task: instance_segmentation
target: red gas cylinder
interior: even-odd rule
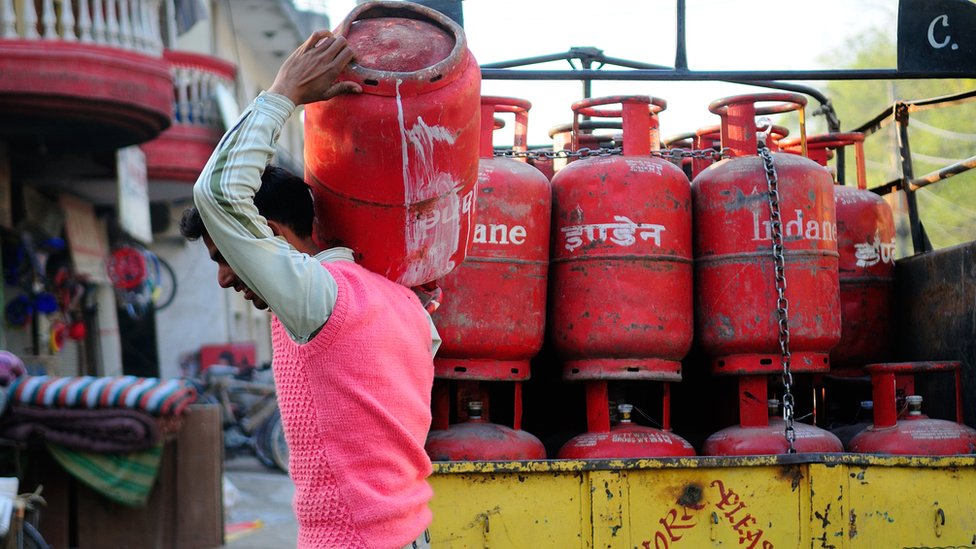
[[[515,113],[514,151],[526,151],[527,116],[531,103],[517,98],[482,97],[482,135],[477,192],[477,214],[472,243],[465,261],[459,267],[438,282],[443,291],[443,299],[433,318],[443,342],[435,358],[435,376],[446,378],[493,380],[526,379],[529,375],[529,361],[542,347],[544,334],[552,193],[547,178],[528,164],[509,158],[493,156],[492,119],[497,111]]]
[[[696,324],[703,348],[712,359],[713,372],[733,375],[774,373],[781,369],[776,289],[767,176],[757,150],[755,115],[802,109],[807,101],[801,96],[782,92],[731,97],[711,103],[710,110],[722,117],[722,146],[729,149],[735,158],[723,160],[702,171],[693,182],[695,232]],[[791,154],[773,153],[781,213],[793,372],[826,372],[829,367],[828,353],[840,339],[840,312],[837,237],[832,179],[828,171],[811,160]],[[779,102],[757,109],[757,102]]]
[[[482,417],[482,402],[473,401],[468,403],[468,418],[465,422],[453,425],[445,430],[433,430],[429,432],[425,448],[428,455],[432,461],[516,460],[540,460],[546,458],[545,448],[537,438],[529,433],[489,422]]]
[[[850,452],[907,455],[952,455],[976,453],[976,430],[962,424],[961,376],[959,362],[915,362],[911,363],[882,363],[869,365],[864,368],[871,376],[872,382],[874,413],[873,424],[852,439],[849,445]],[[896,394],[897,377],[940,371],[955,371],[956,422],[929,418],[922,414],[922,396],[909,395],[904,399],[908,411],[899,418]]]
[[[478,164],[480,69],[467,47],[462,28],[440,12],[409,2],[371,2],[357,6],[334,32],[347,38],[358,59],[344,71],[343,78],[360,83],[364,92],[308,105],[305,110],[305,153],[306,175],[315,197],[316,217],[315,236],[320,245],[342,244],[354,248],[362,265],[409,287],[438,279],[462,263],[470,240]]]
[[[659,457],[683,457],[696,455],[693,446],[685,440],[670,431],[670,426],[666,424],[664,430],[638,425],[631,421],[632,404],[619,404],[618,409],[621,419],[617,424],[609,428],[591,430],[575,437],[562,446],[558,454],[558,459],[631,459]],[[589,385],[588,390],[592,389],[595,385]]]
[[[767,400],[767,380],[765,376],[743,376],[739,378],[740,414],[740,424],[723,429],[711,435],[705,442],[702,449],[704,455],[729,456],[762,455],[784,454],[788,452],[789,444],[785,434],[786,424],[782,417],[777,417],[779,400]],[[830,432],[805,423],[794,422],[795,437],[794,448],[798,453],[828,453],[843,452],[844,448],[837,436]]]
[[[862,376],[864,364],[882,361],[888,357],[893,344],[894,284],[896,229],[891,208],[884,199],[866,188],[863,146],[864,135],[860,133],[830,133],[808,138],[808,156],[826,167],[830,149],[851,145],[855,145],[857,187],[835,186],[834,192],[838,230],[839,272],[842,322],[841,342],[830,352],[831,374],[846,376]],[[782,149],[800,155],[798,140],[781,141]]]
[[[625,140],[622,156],[586,158],[572,163],[553,177],[554,216],[550,277],[550,337],[556,351],[564,358],[565,379],[631,379],[680,380],[681,362],[692,342],[691,196],[688,181],[681,169],[662,158],[650,157],[649,106],[665,105],[663,101],[645,96],[628,96],[583,100],[572,105],[578,122],[579,116],[623,116]],[[622,110],[600,110],[596,106],[622,103]]]

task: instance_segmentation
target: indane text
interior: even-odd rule
[[[784,238],[792,237],[809,240],[837,241],[837,224],[827,220],[809,220],[805,222],[802,210],[796,208],[793,212],[793,219],[788,219],[784,214]],[[754,232],[752,241],[772,240],[772,225],[770,220],[761,220],[759,212],[753,211],[753,226]]]
[[[508,244],[521,245],[525,243],[527,232],[526,228],[521,225],[517,225],[510,227],[505,224],[489,224],[475,223],[473,242],[480,244]]]
[[[445,200],[440,202],[436,208],[419,217],[416,221],[423,231],[428,231],[440,224],[456,222],[461,216],[465,216],[470,214],[476,191],[472,189],[460,198],[459,203]]]
[[[894,265],[895,259],[896,242],[894,235],[889,242],[881,242],[880,230],[876,230],[873,241],[869,241],[864,243],[855,243],[855,255],[857,267],[870,267],[881,263]]]

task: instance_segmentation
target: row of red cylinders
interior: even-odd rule
[[[626,373],[607,360],[592,361],[582,357],[577,364],[567,363],[566,376],[586,379],[590,431],[573,438],[559,451],[558,458],[584,459],[695,455],[691,445],[669,431],[667,389],[665,393],[664,429],[645,428],[630,421],[630,405],[621,405],[622,421],[609,429],[609,418],[592,418],[607,413],[606,384],[605,379],[625,378],[671,379],[668,370],[641,369],[644,364],[630,362]],[[942,455],[973,452],[976,447],[976,431],[956,423],[929,419],[919,412],[921,397],[908,397],[920,403],[916,411],[897,416],[894,392],[882,390],[896,365],[872,365],[866,369],[873,375],[879,413],[874,423],[853,439],[851,449],[857,452]],[[740,424],[715,433],[704,443],[703,452],[710,455],[748,455],[785,453],[784,420],[768,415],[765,403],[767,378],[763,375],[751,375],[755,357],[736,358],[745,364],[740,379],[740,398],[756,402],[742,402],[740,408]],[[434,433],[432,458],[438,459],[437,451],[445,451],[451,459],[537,459],[543,455],[540,443],[526,433],[497,426],[490,429],[479,415],[474,421]],[[837,207],[841,234],[836,238],[874,232],[875,239],[854,247],[853,262],[891,265],[891,258],[880,262],[877,249],[880,231],[894,231],[889,209],[872,194],[864,192],[863,162],[858,162],[859,189],[838,188]],[[876,324],[889,316],[891,272],[880,277],[850,280],[854,305],[865,309],[845,310],[846,315],[860,320],[862,312],[873,315],[876,322],[852,323],[853,344],[870,334],[876,336],[889,328]],[[828,432],[797,422],[795,447],[800,452],[835,452],[844,450],[837,438]],[[464,361],[453,360],[453,371],[439,371],[442,377],[510,378],[516,374],[527,374],[522,365],[504,371],[509,363],[494,363],[496,371],[462,365]],[[859,145],[863,138],[854,134],[812,138],[812,157],[826,163],[826,146]],[[846,364],[883,353],[884,346],[848,351]],[[464,277],[458,271],[449,277],[459,288],[466,288]],[[580,192],[590,197],[601,196],[590,187]],[[609,267],[594,278],[616,275]],[[525,120],[519,118],[517,133],[525,130]],[[457,453],[459,446],[472,445],[462,454]],[[505,101],[498,98],[484,98],[487,103]],[[506,441],[500,441],[498,430],[506,432]],[[864,253],[873,243],[874,255]],[[525,139],[516,138],[517,151]],[[491,120],[486,108],[482,121]],[[482,303],[461,298],[460,303]],[[760,368],[760,374],[776,370]],[[483,155],[491,152],[483,144]],[[483,215],[493,221],[489,210]],[[528,177],[541,181],[534,173]],[[569,215],[579,215],[579,208]],[[810,370],[823,370],[817,365]],[[592,429],[594,424],[605,427]]]
[[[447,335],[442,358],[462,360],[457,370],[493,368],[490,379],[521,379],[528,361],[541,347],[545,321],[546,271],[551,275],[550,331],[555,345],[567,358],[567,378],[680,380],[680,362],[690,347],[692,336],[692,187],[673,163],[647,156],[648,141],[625,140],[623,156],[590,159],[560,173],[551,184],[555,203],[551,258],[549,252],[550,207],[548,182],[523,163],[491,156],[490,124],[500,98],[486,98],[484,133],[474,239],[462,277],[453,274],[440,281],[447,294],[444,311],[438,323]],[[889,208],[871,193],[847,193],[844,187],[834,187],[827,171],[797,156],[777,155],[786,232],[789,268],[796,264],[795,316],[812,319],[794,326],[794,348],[801,351],[799,368],[825,371],[826,353],[836,344],[840,329],[836,268],[836,240],[847,237],[845,261],[852,283],[891,287],[893,227]],[[764,218],[765,179],[742,182],[741,174],[760,171],[757,157],[742,155],[731,169],[710,171],[696,182],[696,262],[699,270],[703,338],[712,356],[727,357],[766,348],[775,353],[776,341],[757,341],[751,332],[745,340],[729,333],[728,320],[736,318],[736,309],[775,311],[775,302],[742,304],[740,299],[763,299],[770,282],[764,277],[757,281],[742,280],[743,267],[767,255],[769,224]],[[742,366],[728,360],[715,364],[718,371],[741,373],[776,370],[763,367],[766,356]],[[833,192],[845,193],[838,207],[860,208],[834,226]],[[810,330],[817,360],[803,356],[804,330]],[[638,105],[638,115],[624,119],[647,122],[646,106],[637,99],[623,107]],[[592,115],[592,100],[576,110]],[[518,319],[519,330],[508,329],[507,319]],[[504,110],[515,111],[526,107],[513,102]],[[777,333],[773,330],[750,327],[754,333]],[[747,286],[723,293],[730,283]],[[503,266],[509,273],[501,277],[494,269]],[[476,303],[477,315],[463,310]],[[756,320],[768,328],[772,319]],[[731,207],[722,201],[732,195]],[[888,244],[878,253],[878,243]]]
[[[624,379],[680,380],[680,363],[692,341],[692,186],[676,165],[648,154],[655,147],[657,114],[666,106],[662,100],[635,97],[587,100],[574,105],[574,136],[579,134],[579,115],[623,117],[623,157],[595,158],[571,165],[552,180],[555,213],[549,287],[552,297],[549,320],[554,345],[566,359],[565,378],[589,380]],[[445,343],[436,362],[439,378],[518,380],[527,377],[529,360],[541,349],[545,322],[546,270],[549,218],[548,181],[523,163],[493,156],[491,138],[496,110],[516,112],[515,151],[524,151],[528,103],[486,96],[482,103],[482,150],[475,241],[464,264],[440,283],[447,293],[443,308],[436,318]],[[717,369],[735,373],[760,374],[775,371],[780,365],[769,355],[717,359]],[[588,388],[588,408],[605,408],[605,385]],[[737,254],[734,242],[722,252],[740,262],[730,267],[742,273],[742,262],[754,262],[756,253]],[[837,284],[821,274],[831,269],[816,263],[826,254],[815,254],[811,280]],[[686,455],[690,446],[667,434],[670,455]],[[575,441],[592,448],[592,437],[608,437],[598,430]],[[725,120],[742,103],[717,105]],[[830,217],[822,198],[814,203],[818,217]],[[796,169],[788,158],[783,180],[794,179]],[[814,296],[838,294],[829,288],[815,287]],[[801,370],[815,361],[798,352]],[[818,357],[811,370],[822,371],[827,359]],[[828,175],[816,196],[833,187]],[[730,268],[727,256],[716,260],[720,268]],[[731,350],[750,350],[750,340]],[[620,103],[620,110],[596,107]],[[750,284],[759,288],[768,287],[767,280]],[[560,457],[574,457],[572,446]],[[718,187],[718,195],[728,194],[727,187]],[[741,293],[728,302],[741,303]],[[814,299],[810,310],[823,306]],[[718,178],[726,186],[738,183]],[[839,317],[832,325],[839,330]]]
[[[701,337],[719,373],[754,373],[775,371],[778,354],[774,317],[753,319],[740,329],[729,325],[744,311],[775,311],[775,295],[762,268],[749,268],[767,257],[770,239],[764,179],[745,180],[741,174],[761,173],[758,157],[747,155],[748,145],[739,147],[734,168],[709,170],[691,186],[680,169],[668,161],[647,156],[650,140],[625,139],[623,156],[594,158],[572,165],[552,179],[553,229],[550,257],[549,183],[523,163],[494,156],[489,141],[495,107],[506,100],[486,97],[492,107],[485,109],[477,220],[463,278],[453,274],[441,280],[447,301],[439,320],[446,339],[441,356],[444,367],[463,371],[493,369],[490,373],[470,374],[492,379],[522,379],[528,362],[541,347],[546,317],[546,271],[550,274],[549,330],[556,348],[566,359],[566,378],[680,380],[680,361],[690,348],[693,332],[692,287],[698,288]],[[777,154],[777,168],[780,174],[788,275],[794,287],[787,290],[794,307],[793,345],[799,371],[826,371],[827,352],[836,345],[841,332],[838,265],[852,288],[866,288],[883,294],[867,302],[877,321],[863,328],[876,337],[848,336],[852,341],[873,343],[876,348],[851,361],[837,354],[834,366],[859,365],[882,358],[892,282],[894,228],[889,207],[872,193],[835,186],[827,171],[801,157]],[[624,122],[644,125],[624,135],[648,136],[647,102],[628,97],[618,114],[636,106],[636,115],[624,115]],[[577,114],[597,115],[592,99],[577,106]],[[692,188],[696,189],[694,262],[692,256]],[[510,112],[526,108],[516,100],[504,108]],[[835,224],[834,191],[838,209],[846,214]],[[518,329],[511,329],[507,319],[518,319]],[[732,103],[727,110],[753,105]],[[837,256],[838,240],[846,254]],[[698,278],[692,283],[694,263]]]

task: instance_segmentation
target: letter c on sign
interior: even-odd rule
[[[944,14],[933,19],[928,27],[928,35],[927,33],[928,40],[931,46],[936,49],[940,49],[946,47],[951,42],[951,36],[947,34],[942,42],[936,42],[935,37],[935,25],[940,22],[942,27],[946,28],[949,26],[948,21],[948,16]]]

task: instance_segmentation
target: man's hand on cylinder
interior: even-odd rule
[[[358,83],[347,81],[336,81],[340,74],[355,56],[344,37],[334,36],[327,29],[315,32],[285,60],[279,70],[274,82],[268,91],[286,96],[298,105],[327,100],[339,95],[349,93],[360,93],[362,89]]]

